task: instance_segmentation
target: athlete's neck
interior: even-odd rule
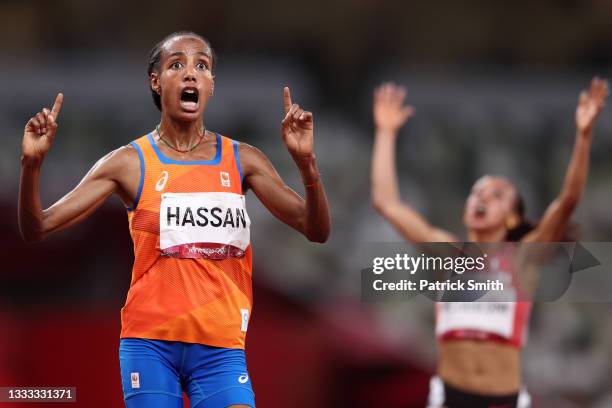
[[[471,242],[479,242],[488,243],[501,242],[505,240],[507,234],[507,230],[503,228],[497,228],[499,229],[479,230],[468,230],[468,240]]]
[[[187,150],[199,142],[205,130],[203,118],[192,122],[181,122],[173,120],[163,115],[158,129],[165,142],[171,143],[176,148],[182,150]]]

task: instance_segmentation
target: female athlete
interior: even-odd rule
[[[161,112],[161,120],[155,130],[108,154],[97,162],[74,189],[46,210],[42,209],[39,194],[40,169],[56,134],[63,95],[59,93],[51,110],[45,108],[30,119],[25,126],[19,199],[19,224],[23,238],[29,242],[42,240],[52,233],[66,228],[87,218],[114,192],[126,205],[135,257],[130,288],[121,315],[120,365],[125,404],[128,408],[183,407],[183,390],[189,396],[191,407],[255,407],[254,396],[245,361],[245,338],[252,305],[250,223],[245,207],[245,193],[250,188],[271,213],[315,242],[325,243],[330,233],[330,212],[313,151],[313,114],[292,103],[289,88],[284,89],[284,118],[281,123],[282,138],[301,175],[305,190],[305,201],[284,183],[264,154],[256,148],[205,129],[204,113],[214,89],[214,53],[208,41],[192,31],[171,34],[154,47],[150,54],[148,73],[154,102]]]
[[[529,314],[531,306],[529,302],[508,302],[490,307],[491,303],[474,302],[470,303],[437,303],[436,308],[436,331],[439,357],[436,376],[430,383],[429,407],[505,407],[528,406],[528,396],[521,393],[520,349],[525,341]],[[603,106],[608,93],[607,82],[594,78],[588,91],[581,92],[575,118],[577,129],[574,148],[561,192],[548,208],[537,226],[531,226],[524,218],[524,203],[514,184],[502,177],[486,175],[475,183],[465,205],[463,219],[467,232],[467,241],[492,243],[507,241],[534,242],[556,242],[562,239],[570,218],[580,199],[587,179],[593,125]],[[395,165],[395,148],[398,131],[413,113],[413,108],[404,104],[405,90],[392,84],[384,84],[375,91],[373,109],[376,131],[371,173],[373,205],[408,240],[414,243],[429,242],[455,242],[459,239],[455,235],[431,225],[409,205],[400,200]],[[489,268],[513,281],[517,277],[507,253],[502,252],[493,259],[489,259]]]

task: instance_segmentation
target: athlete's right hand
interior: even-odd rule
[[[60,112],[63,100],[63,94],[59,93],[56,98],[53,106],[51,110],[44,108],[30,119],[25,126],[24,135],[22,145],[23,159],[31,162],[42,161],[50,148],[56,133],[57,127],[57,119]]]
[[[583,135],[589,135],[591,132],[594,125],[595,121],[605,105],[605,101],[609,93],[607,81],[596,77],[592,79],[590,89],[587,91],[582,91],[579,97],[579,101],[575,116],[576,116],[576,126],[579,133]]]
[[[404,105],[404,101],[406,93],[405,88],[397,86],[393,83],[384,83],[376,89],[374,93],[373,110],[374,119],[377,130],[386,133],[396,134],[397,132],[414,113],[414,108],[409,105]]]

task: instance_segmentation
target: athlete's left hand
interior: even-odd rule
[[[576,125],[579,133],[586,135],[590,134],[595,121],[595,120],[605,105],[605,100],[608,95],[608,86],[607,81],[594,77],[591,83],[590,89],[581,92],[577,109],[576,110]]]
[[[313,155],[313,114],[300,108],[299,104],[292,104],[289,87],[284,87],[284,105],[285,117],[281,123],[281,132],[283,140],[292,157],[296,160],[310,159]]]

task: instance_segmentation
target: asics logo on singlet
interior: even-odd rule
[[[238,382],[242,384],[245,384],[248,380],[248,375],[249,374],[245,373],[238,378]]]
[[[155,190],[159,192],[163,190],[167,182],[169,177],[169,173],[166,171],[162,171],[160,177],[155,186]]]

